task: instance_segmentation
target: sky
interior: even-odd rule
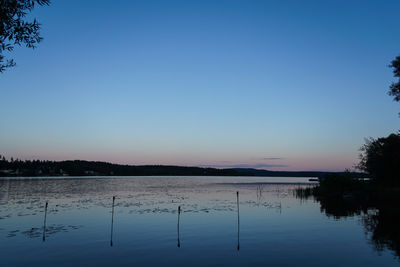
[[[61,1],[53,0],[50,6],[37,8],[30,14],[42,23],[41,34],[44,38],[37,49],[16,48],[14,52],[6,55],[15,59],[17,66],[0,75],[0,153],[9,158],[53,160],[79,159],[104,161],[126,164],[166,164],[191,166],[232,167],[250,167],[274,170],[318,170],[341,171],[356,165],[364,138],[385,136],[400,129],[399,105],[386,93],[394,79],[389,64],[400,52],[399,17],[400,1],[180,1]]]

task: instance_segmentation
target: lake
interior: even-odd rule
[[[142,266],[242,266],[249,265],[294,266],[399,266],[399,231],[392,224],[399,218],[392,214],[383,218],[377,209],[372,208],[346,213],[346,207],[336,207],[329,210],[328,204],[312,199],[297,198],[294,193],[295,188],[313,186],[306,178],[226,177],[57,177],[53,178],[0,178],[0,244],[1,266]]]

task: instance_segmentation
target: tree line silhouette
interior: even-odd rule
[[[115,164],[105,162],[76,160],[57,161],[37,160],[21,160],[12,158],[8,160],[3,156],[0,162],[0,175],[3,176],[85,176],[92,176],[96,175],[103,176],[108,176],[112,175],[121,176],[145,176],[150,175],[154,176],[159,175],[197,175],[201,176],[210,175],[217,175],[226,176],[230,175],[234,176],[243,175],[232,169],[221,169],[179,166],[149,165],[140,166]]]
[[[374,181],[382,184],[391,185],[400,185],[400,132],[396,133],[393,133],[388,136],[375,139],[373,138],[366,139],[365,144],[361,147],[360,163],[358,164],[358,168],[363,171],[367,172]],[[400,102],[400,56],[397,56],[388,67],[393,68],[393,73],[395,78],[398,78],[398,81],[392,83],[388,92],[389,96],[393,96],[393,101]]]
[[[223,169],[200,167],[174,166],[168,165],[126,165],[95,161],[73,160],[58,161],[38,160],[23,160],[10,158],[10,161],[0,154],[0,176],[6,177],[9,176],[23,176],[27,177],[32,176],[162,176],[249,176],[282,177],[325,177],[333,172],[303,171],[275,171],[246,168],[229,168]],[[351,173],[352,177],[365,177],[367,174],[355,172]],[[342,172],[338,172],[337,174],[342,174]]]

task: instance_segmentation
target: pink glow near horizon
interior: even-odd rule
[[[12,157],[15,158],[32,160],[36,159],[43,160],[53,160],[57,161],[68,160],[77,160],[100,161],[108,162],[117,164],[140,165],[167,165],[192,166],[222,168],[250,168],[281,171],[342,171],[346,169],[354,170],[354,166],[358,163],[358,155],[343,157],[334,156],[330,157],[309,157],[285,157],[281,158],[277,157],[261,158],[262,157],[245,158],[241,159],[237,157],[227,157],[223,159],[210,156],[210,158],[193,155],[186,157],[179,155],[166,155],[156,157],[150,154],[138,155],[131,155],[128,153],[119,153],[113,152],[106,155],[102,153],[95,154],[91,153],[42,153],[33,154],[15,153],[11,155],[4,154],[8,159]]]

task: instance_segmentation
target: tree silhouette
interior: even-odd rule
[[[397,56],[391,63],[389,66],[389,67],[393,68],[393,72],[394,76],[395,77],[399,78],[399,80],[397,82],[393,82],[390,87],[389,94],[390,95],[394,97],[394,100],[400,102],[400,56]]]
[[[362,153],[360,156],[361,160],[358,167],[363,170],[369,173],[374,180],[386,184],[400,184],[400,133],[395,134],[391,134],[387,137],[384,137],[376,139],[371,138],[366,140],[366,144],[361,148]]]
[[[35,48],[38,43],[43,39],[40,35],[40,25],[35,18],[32,22],[26,21],[25,16],[37,5],[42,6],[50,4],[50,0],[0,0],[0,73],[4,72],[7,68],[15,66],[15,63],[13,59],[5,59],[3,52],[7,51],[9,52],[13,50],[15,45],[22,46],[24,45],[29,48]]]

